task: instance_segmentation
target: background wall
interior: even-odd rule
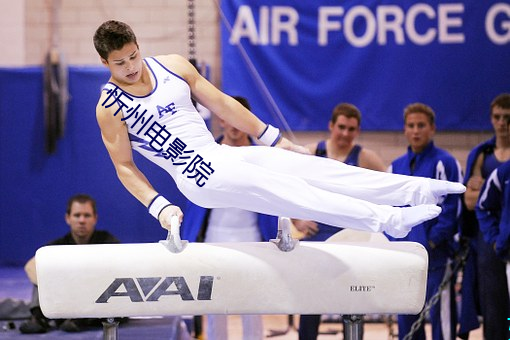
[[[135,30],[144,55],[178,53],[188,57],[188,0],[84,0],[0,0],[0,44],[5,48],[0,55],[0,224],[0,264],[20,265],[33,255],[37,248],[69,230],[64,221],[65,205],[69,196],[77,192],[88,192],[97,198],[100,218],[98,228],[108,228],[124,242],[155,242],[167,236],[155,220],[147,214],[146,209],[126,192],[117,179],[105,149],[101,142],[94,114],[97,92],[108,76],[100,64],[92,43],[92,36],[96,28],[105,20],[116,19],[128,22]],[[44,149],[44,128],[41,65],[52,42],[53,35],[70,68],[70,98],[66,130],[54,154],[47,154]],[[196,55],[199,62],[206,62],[210,67],[210,80],[221,89],[219,14],[215,0],[195,0]],[[378,152],[387,164],[397,156],[405,152],[406,142],[401,132],[371,132],[363,132],[359,142]],[[491,134],[486,131],[466,132],[438,132],[436,144],[452,152],[464,166],[468,150]],[[166,174],[137,157],[137,164],[149,174],[154,185],[177,202],[184,201]],[[303,144],[327,137],[327,131],[295,133],[295,140]],[[52,15],[57,12],[60,23],[52,36]],[[214,120],[212,130],[218,133]],[[479,113],[488,116],[488,111]]]
[[[0,28],[0,42],[8,48],[9,53],[0,55],[0,66],[40,65],[43,61],[46,53],[52,44],[52,32],[57,36],[56,42],[70,65],[101,65],[92,43],[92,37],[97,27],[106,20],[115,19],[129,23],[136,33],[144,55],[177,53],[188,57],[188,0],[89,0],[85,1],[67,0],[0,0],[2,10]],[[217,6],[214,0],[193,0],[194,5],[196,52],[198,59],[206,62],[212,66],[215,83],[219,78],[219,22]],[[61,23],[56,28],[52,23],[52,18]]]

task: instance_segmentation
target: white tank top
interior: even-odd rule
[[[262,240],[260,232],[257,223],[257,214],[253,212],[237,208],[215,208],[211,210],[208,220],[208,224],[204,242],[258,242]]]
[[[200,156],[199,152],[210,146],[217,145],[212,135],[191,101],[190,90],[189,86],[183,78],[169,70],[154,58],[146,58],[145,61],[155,80],[154,90],[146,96],[136,96],[123,90],[113,83],[106,84],[104,89],[108,94],[108,98],[101,104],[106,107],[117,104],[121,113],[117,111],[121,118],[127,125],[132,148],[170,173],[174,179],[195,159]]]

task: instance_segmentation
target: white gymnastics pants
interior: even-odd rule
[[[430,189],[430,179],[379,172],[347,165],[336,160],[293,152],[281,149],[261,146],[243,147],[229,147],[222,144],[208,149],[204,157],[214,170],[203,187],[199,187],[194,179],[181,175],[176,180],[177,185],[184,195],[194,203],[207,208],[235,207],[270,215],[312,220],[336,226],[368,231],[379,232],[400,224],[402,219],[400,209],[392,206],[416,205],[426,203],[435,205],[436,199]]]

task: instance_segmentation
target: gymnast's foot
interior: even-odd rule
[[[411,230],[415,226],[428,220],[432,219],[436,217],[440,214],[442,210],[439,206],[432,204],[425,204],[423,205],[415,206],[411,207],[399,208],[401,212],[401,221],[400,225],[392,226],[386,228],[385,232],[389,235],[395,238],[402,238],[406,236]]]
[[[461,194],[465,192],[466,188],[463,184],[459,183],[442,180],[430,179],[424,179],[426,182],[425,187],[429,190],[421,190],[417,191],[413,201],[415,201],[410,205],[431,204],[441,204],[447,194]]]
[[[461,194],[465,192],[467,188],[463,184],[455,182],[444,181],[440,180],[430,180],[429,185],[430,183],[430,189],[432,193],[438,200],[447,195],[448,194]]]

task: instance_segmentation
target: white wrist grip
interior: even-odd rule
[[[164,208],[168,206],[172,205],[167,199],[162,196],[158,194],[152,201],[149,205],[148,209],[150,214],[154,217],[159,220],[159,215]]]
[[[281,138],[282,136],[279,129],[274,127],[273,126],[268,124],[266,128],[258,138],[259,141],[263,144],[267,146],[275,146]]]

